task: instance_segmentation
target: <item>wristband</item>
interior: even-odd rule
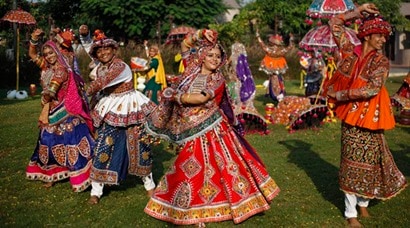
[[[184,39],[183,42],[184,45],[189,48],[192,48],[194,46],[191,44],[187,43],[186,39]]]
[[[207,30],[205,29],[204,28],[201,32],[199,29],[198,34],[198,38],[200,38],[200,39],[204,37]]]
[[[60,85],[56,80],[55,82],[54,80],[50,82],[48,90],[53,93],[56,93],[58,89],[60,86]]]

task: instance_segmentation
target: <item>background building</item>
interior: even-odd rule
[[[402,32],[395,32],[394,37],[393,43],[392,52],[390,56],[391,64],[410,68],[410,31],[404,31]],[[409,21],[410,19],[410,3],[401,3],[400,12],[403,16],[405,16]]]
[[[231,22],[235,15],[239,14],[241,6],[234,0],[223,0],[224,3],[227,9],[227,11],[222,15],[217,18],[218,23]]]

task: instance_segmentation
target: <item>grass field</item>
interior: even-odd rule
[[[80,193],[72,193],[69,182],[60,182],[50,189],[44,189],[39,181],[29,181],[25,179],[25,168],[34,149],[38,133],[36,125],[40,109],[39,96],[20,101],[5,99],[5,91],[1,91],[0,110],[0,227],[170,227],[174,226],[150,217],[142,212],[148,200],[141,180],[130,175],[120,186],[107,188],[100,204],[92,206],[87,204],[90,190]],[[346,222],[343,216],[343,194],[338,188],[337,178],[340,153],[340,122],[335,123],[324,123],[319,129],[301,130],[290,134],[283,125],[269,125],[270,134],[263,136],[255,134],[245,136],[257,150],[264,161],[270,174],[276,180],[282,192],[272,202],[271,209],[264,213],[257,215],[238,225],[234,225],[231,221],[207,224],[208,227],[346,227]],[[372,200],[369,209],[372,217],[360,220],[365,227],[410,227],[410,192],[407,188],[398,196],[388,201]],[[386,136],[391,150],[399,168],[408,179],[410,175],[410,127],[398,126],[393,130],[387,131]],[[175,157],[173,153],[165,150],[166,142],[154,148],[154,177],[157,182]],[[263,115],[266,101],[262,89],[258,89],[255,105]],[[298,81],[286,81],[288,94],[302,95]],[[403,77],[388,79],[387,85],[391,94],[402,84]]]

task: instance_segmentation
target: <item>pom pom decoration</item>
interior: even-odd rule
[[[21,100],[28,98],[28,93],[26,91],[22,90],[20,92],[19,90],[16,94],[16,99]]]
[[[10,99],[15,99],[16,97],[16,95],[17,91],[15,90],[11,90],[7,92],[7,98]]]

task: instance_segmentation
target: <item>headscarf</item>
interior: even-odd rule
[[[88,107],[87,99],[79,89],[78,85],[82,82],[77,79],[73,70],[69,65],[67,60],[53,41],[47,41],[42,47],[42,51],[45,47],[49,47],[53,49],[57,56],[57,60],[59,64],[66,68],[69,74],[66,94],[64,98],[64,105],[67,111],[72,115],[77,115],[82,117],[86,121],[87,125],[92,132],[94,128],[93,129],[92,120],[89,114],[89,110],[84,107]],[[48,63],[47,62],[47,67],[50,67]]]
[[[62,31],[58,29],[59,33],[55,36],[55,39],[62,49],[60,49],[63,54],[67,56],[68,56],[67,63],[71,66],[75,73],[76,77],[82,81],[81,83],[83,86],[84,82],[80,75],[80,70],[78,62],[76,57],[73,52],[72,44],[75,38],[75,34],[74,33],[71,29],[67,28]]]
[[[177,53],[174,57],[174,62],[178,63],[179,61],[178,68],[178,72],[179,74],[183,73],[185,69],[184,62],[182,58],[182,57],[181,53]]]
[[[156,83],[161,85],[161,90],[165,89],[167,86],[166,76],[164,67],[161,55],[159,49],[160,48],[156,45],[152,45],[150,48],[151,49],[155,49],[157,54],[152,58],[156,58],[158,61],[158,67],[156,70],[154,69],[148,72],[148,78],[150,78],[154,76],[155,74],[155,81]]]
[[[238,62],[236,66],[236,68],[237,76],[241,83],[240,92],[240,98],[241,102],[245,102],[249,100],[255,93],[256,89],[251,71],[250,70],[246,55],[242,54],[238,57]]]
[[[71,29],[66,29],[63,31],[58,33],[55,38],[60,45],[68,49],[70,49],[73,41],[74,41],[75,35]]]
[[[72,71],[72,70],[68,62],[68,61],[61,52],[59,48],[57,47],[56,43],[50,40],[46,42],[45,42],[43,46],[42,45],[42,49],[43,51],[45,47],[49,47],[53,49],[57,56],[57,60],[59,63],[70,71]],[[46,63],[49,68],[49,65],[47,61],[46,62]]]
[[[214,37],[213,41],[210,41],[206,39],[199,39],[197,42],[198,46],[195,53],[192,58],[190,58],[185,70],[182,75],[181,79],[183,79],[187,77],[189,77],[189,75],[195,75],[195,73],[200,71],[202,66],[202,64],[205,58],[207,53],[215,47],[218,47],[221,51],[221,62],[217,69],[220,69],[227,61],[227,55],[223,47],[219,44],[217,40],[218,34],[217,32],[212,30],[213,32],[213,37]]]
[[[388,22],[384,20],[384,18],[378,15],[375,15],[371,16],[366,17],[363,22],[359,27],[357,36],[359,39],[363,39],[366,36],[373,34],[382,34],[387,37],[391,34],[392,30],[391,26]]]

